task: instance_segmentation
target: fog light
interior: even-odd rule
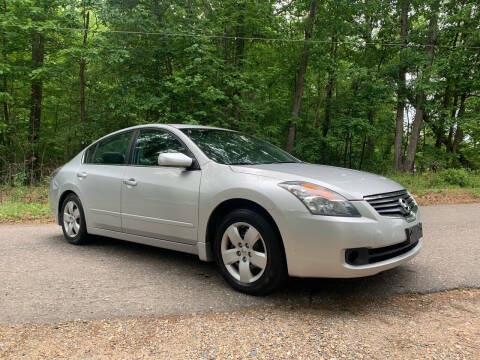
[[[347,263],[351,264],[355,264],[355,263],[359,256],[359,252],[357,250],[353,249],[350,249],[346,251],[346,257]]]

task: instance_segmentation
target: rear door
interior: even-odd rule
[[[149,128],[140,130],[133,146],[131,165],[126,170],[122,187],[122,218],[123,230],[127,233],[189,244],[195,244],[197,240],[198,204],[201,170],[188,170],[183,168],[159,166],[157,161],[159,153],[172,152],[180,152],[192,157],[194,156],[175,135],[166,130]]]
[[[127,156],[133,131],[127,131],[107,137],[88,149],[85,154],[84,161],[77,173],[78,182],[82,197],[81,199],[86,213],[88,227],[116,231],[122,231],[120,208],[121,185],[126,168]]]

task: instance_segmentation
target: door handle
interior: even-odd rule
[[[129,178],[131,179],[124,179],[123,183],[129,186],[135,186],[137,185],[137,181],[133,178]]]
[[[83,171],[79,172],[76,173],[78,174],[76,174],[78,178],[82,179],[87,177],[88,173],[87,175],[87,172]]]

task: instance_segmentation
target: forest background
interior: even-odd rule
[[[478,189],[480,161],[480,14],[478,0],[312,0],[176,0],[0,0],[0,178],[3,189],[45,183],[52,170],[66,162],[92,141],[117,129],[144,123],[184,123],[220,126],[253,134],[276,144],[305,161],[346,167],[394,176],[406,185],[436,187],[440,184]]]

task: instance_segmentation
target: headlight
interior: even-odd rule
[[[278,185],[287,190],[297,197],[307,208],[312,214],[319,215],[333,216],[354,217],[359,217],[360,215],[356,208],[346,199],[337,193],[325,188],[313,184],[294,181],[296,182],[285,182]]]

